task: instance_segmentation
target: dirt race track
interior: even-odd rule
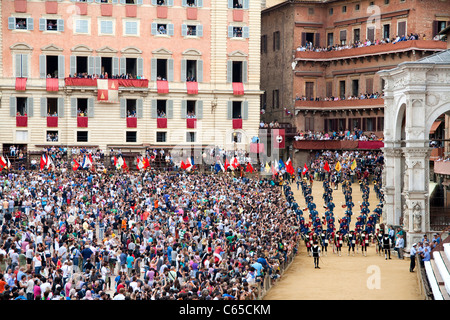
[[[344,244],[341,257],[333,253],[329,246],[327,255],[322,255],[319,265],[321,269],[315,269],[312,257],[307,255],[305,246],[301,243],[299,253],[281,279],[267,293],[263,300],[423,300],[419,290],[417,272],[409,272],[409,258],[406,254],[404,261],[399,259],[395,251],[391,252],[391,260],[386,260],[384,255],[377,255],[374,243],[369,246],[367,256],[363,256],[360,251],[353,256],[348,256],[348,247]],[[334,212],[336,219],[336,226],[339,227],[337,220],[343,216],[344,212],[340,204],[344,202],[344,196],[340,186],[338,190],[333,190],[333,200],[336,206]],[[314,181],[312,194],[320,215],[323,215],[323,202],[322,197],[323,191],[322,182]],[[352,185],[354,206],[352,223],[359,214],[358,202],[362,200],[358,183]],[[300,207],[305,207],[305,201],[301,190],[297,191],[297,185],[291,184],[294,195]],[[369,201],[371,212],[378,202],[372,187],[371,188]]]

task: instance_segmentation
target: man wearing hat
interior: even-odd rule
[[[416,249],[417,245],[417,243],[414,243],[411,248],[410,251],[410,272],[414,272],[416,255],[417,251]]]

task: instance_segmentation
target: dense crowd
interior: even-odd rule
[[[361,41],[356,41],[352,43],[344,44],[337,44],[325,47],[314,46],[312,42],[308,42],[303,46],[299,46],[296,51],[305,51],[324,52],[337,51],[356,48],[387,44],[391,43],[394,44],[400,42],[412,40],[426,40],[425,34],[421,37],[416,33],[411,33],[408,35],[397,35],[396,37],[390,38],[377,39],[372,41],[368,39]]]
[[[376,92],[374,93],[364,93],[366,94],[361,93],[358,95],[351,95],[347,97],[343,96],[318,97],[313,98],[313,97],[299,96],[298,94],[296,97],[296,101],[331,101],[352,100],[356,100],[373,99],[377,99],[382,98],[383,94],[381,93]]]
[[[0,295],[2,299],[55,300],[65,299],[78,300],[113,299],[117,300],[202,299],[230,299],[243,300],[256,298],[264,275],[269,275],[274,280],[280,276],[280,266],[296,248],[298,237],[295,226],[299,223],[283,198],[280,190],[272,181],[212,175],[149,172],[131,172],[126,174],[83,171],[69,172],[54,171],[9,173],[0,177],[0,197],[2,201],[2,217],[0,255]]]
[[[365,132],[357,128],[352,129],[354,130],[343,130],[326,132],[322,131],[316,131],[314,132],[310,130],[306,131],[299,131],[294,137],[295,141],[304,140],[341,140],[364,141],[382,141],[383,137],[378,136],[373,132]]]

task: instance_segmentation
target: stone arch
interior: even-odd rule
[[[431,110],[427,112],[426,118],[425,131],[427,133],[429,132],[434,121],[442,114],[450,112],[450,100],[443,103],[437,107],[435,107]]]

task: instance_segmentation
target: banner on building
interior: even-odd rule
[[[107,102],[112,103],[119,102],[118,93],[119,84],[117,79],[97,79],[98,101]]]
[[[285,129],[272,129],[272,136],[271,134],[273,147],[275,149],[284,149],[285,147]]]

